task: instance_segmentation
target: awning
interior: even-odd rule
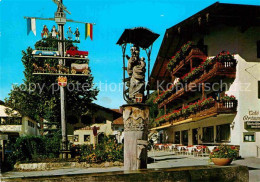
[[[216,114],[218,113],[215,113],[205,116],[193,118],[188,118],[190,119],[183,120],[179,122],[174,123],[161,126],[150,129],[151,130],[155,130],[162,129],[178,125],[185,124],[191,122],[193,122],[208,118],[214,116],[218,115]]]

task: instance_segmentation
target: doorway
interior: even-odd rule
[[[198,145],[198,128],[194,128],[196,129],[192,129],[192,137],[193,143],[191,144],[196,145]]]
[[[187,146],[188,144],[188,130],[184,130],[183,132],[182,130],[182,144]]]

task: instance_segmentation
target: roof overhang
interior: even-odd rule
[[[207,30],[212,26],[214,26],[217,24],[223,24],[231,26],[240,26],[242,32],[251,26],[260,26],[260,6],[252,5],[247,5],[229,4],[216,2],[208,7],[195,14],[181,22],[166,30],[163,40],[156,59],[149,81],[150,88],[154,90],[156,89],[157,81],[162,82],[162,81],[169,82],[171,81],[171,76],[170,72],[166,69],[168,63],[170,59],[180,48],[184,44],[188,41],[192,40],[193,35],[199,33],[203,35],[211,33]]]

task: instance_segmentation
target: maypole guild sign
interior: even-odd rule
[[[58,77],[58,85],[62,87],[68,86],[67,85],[67,77]]]
[[[245,126],[245,129],[256,130],[260,130],[260,118],[259,111],[252,111],[250,110],[248,115],[245,115],[243,118]]]

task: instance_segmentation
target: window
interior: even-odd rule
[[[74,142],[79,142],[79,135],[74,135]]]
[[[118,130],[119,128],[120,127],[115,127],[115,130]]]
[[[210,127],[204,127],[203,130],[203,134],[202,141],[205,142],[214,142],[214,127],[212,126]]]
[[[244,132],[243,134],[244,142],[255,142],[255,133],[253,132]]]
[[[90,142],[90,135],[84,135],[84,142]]]
[[[219,142],[229,142],[230,138],[230,124],[225,124],[223,125],[218,125],[216,129],[217,129],[216,141]]]
[[[180,131],[176,132],[175,133],[175,144],[180,144]]]
[[[28,126],[32,127],[33,129],[34,127],[34,123],[28,120]]]

